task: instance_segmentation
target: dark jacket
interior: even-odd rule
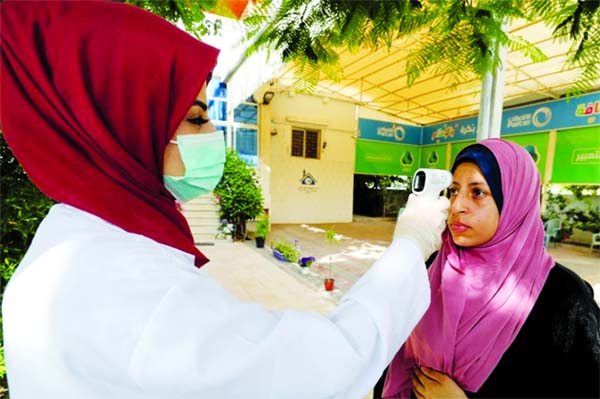
[[[524,398],[600,398],[600,309],[594,301],[592,287],[571,270],[557,263],[551,270],[542,290],[532,310],[515,339],[504,354],[496,367],[480,389],[475,393],[466,392],[468,397],[479,398],[519,397]]]

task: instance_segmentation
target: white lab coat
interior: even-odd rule
[[[204,398],[338,398],[342,399],[361,398],[366,395],[429,305],[429,286],[422,257],[416,246],[408,240],[397,239],[345,296],[329,316],[299,311],[270,312],[259,305],[241,302],[229,294],[204,272],[194,266],[192,256],[139,235],[129,233],[89,213],[62,204],[54,206],[42,223],[28,252],[7,287],[3,304],[5,351],[11,399]]]

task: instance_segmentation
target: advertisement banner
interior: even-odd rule
[[[600,93],[592,93],[577,97],[573,97],[568,100],[564,99],[546,102],[534,105],[510,109],[503,112],[501,131],[501,136],[508,135],[563,129],[596,125],[600,125]]]
[[[477,117],[472,117],[423,127],[423,136],[422,145],[435,144],[468,140],[475,140],[477,136]]]
[[[356,144],[355,173],[364,174],[393,175],[412,175],[418,169],[420,162],[420,150],[418,146],[414,146],[401,144],[391,144],[384,142],[365,140],[356,140]]]
[[[446,169],[446,159],[447,147],[446,143],[441,145],[426,146],[421,148],[421,158],[420,167],[423,168]]]
[[[577,129],[558,132],[552,172],[551,183],[588,184],[600,184],[600,128],[596,127]]]
[[[548,132],[544,133],[541,133],[507,137],[505,139],[520,145],[528,151],[534,160],[540,174],[542,184],[545,180],[545,170],[548,148]]]
[[[400,124],[363,118],[359,118],[359,138],[363,140],[371,140],[406,144],[419,145],[421,141],[421,127]]]
[[[533,105],[503,110],[501,132],[502,137],[518,134],[542,132],[554,130],[592,126],[600,126],[600,91],[576,97],[549,101]],[[475,140],[477,133],[478,117],[470,117],[423,127],[422,132],[422,145],[471,140]]]

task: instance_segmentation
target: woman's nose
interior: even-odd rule
[[[466,212],[467,208],[465,199],[463,195],[459,193],[452,198],[451,199],[450,212],[453,213],[462,213]]]

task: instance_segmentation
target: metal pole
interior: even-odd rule
[[[489,125],[493,84],[493,79],[492,72],[487,71],[484,76],[482,82],[480,97],[480,106],[478,119],[477,136],[477,141],[480,141],[489,138]]]
[[[492,99],[490,109],[490,116],[488,137],[493,138],[500,138],[503,108],[504,69],[506,58],[506,47],[498,44],[495,53],[501,63],[494,71],[492,90]]]
[[[496,58],[499,62],[499,66],[490,71],[486,72],[482,80],[482,87],[480,95],[480,106],[477,133],[477,142],[489,138],[499,138],[501,133],[501,125],[503,106],[504,66],[506,58],[506,48],[496,41],[495,40],[491,57]],[[508,19],[503,22],[503,30],[507,31],[508,25]]]

